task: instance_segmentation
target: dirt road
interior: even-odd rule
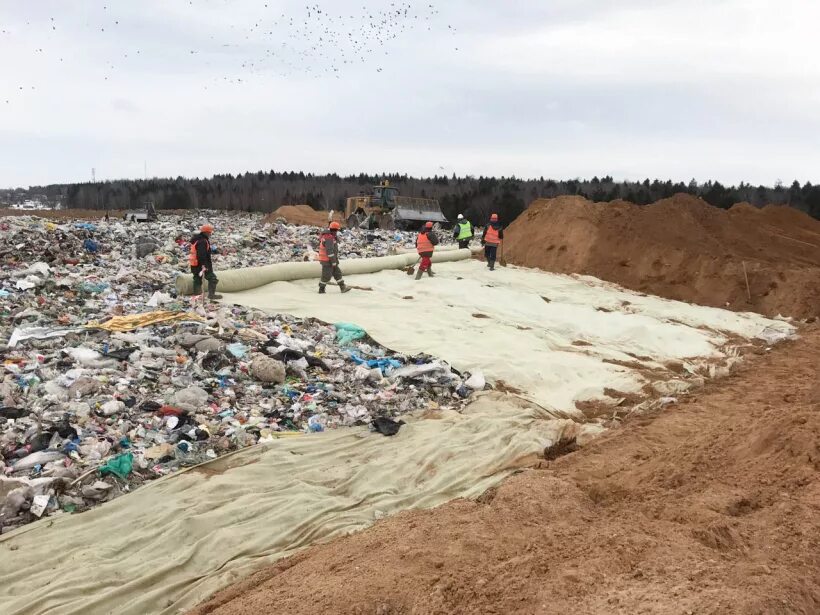
[[[815,614],[820,612],[820,389],[816,378],[820,357],[820,326],[814,324],[799,340],[747,360],[735,375],[709,385],[697,395],[658,414],[638,418],[582,450],[517,475],[477,502],[457,501],[433,510],[405,513],[377,524],[369,530],[307,550],[224,591],[192,612],[197,615],[345,613],[390,615],[450,613],[699,614]]]

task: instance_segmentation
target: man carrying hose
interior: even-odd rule
[[[190,244],[189,262],[193,278],[193,286],[194,296],[202,293],[203,276],[208,282],[208,298],[212,300],[221,299],[221,295],[216,294],[218,279],[215,275],[212,262],[212,248],[209,239],[215,228],[210,224],[204,224],[200,229],[200,233],[192,237]]]
[[[417,252],[421,258],[421,262],[417,273],[415,279],[419,280],[425,271],[431,277],[435,277],[431,269],[432,263],[431,259],[436,245],[438,245],[438,239],[433,231],[433,222],[427,221],[424,228],[418,235],[416,242]]]
[[[319,259],[322,268],[321,279],[319,285],[319,294],[325,294],[327,285],[333,277],[339,286],[342,293],[348,292],[350,288],[346,286],[343,280],[343,275],[339,267],[339,260],[337,235],[341,225],[335,221],[330,223],[329,228],[320,236],[319,247]]]
[[[499,222],[497,214],[493,213],[488,224],[485,229],[482,236],[482,244],[485,248],[485,254],[488,268],[493,272],[497,256],[498,245],[504,240],[503,229]]]

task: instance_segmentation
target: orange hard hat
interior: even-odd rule
[[[498,221],[498,214],[494,213],[493,213],[490,218],[490,221]]]
[[[213,233],[214,229],[214,228],[211,224],[207,223],[200,227],[200,231],[203,233],[209,234]]]
[[[340,230],[341,228],[340,222],[334,221],[330,223],[329,228],[332,230]]]
[[[433,227],[433,222],[429,221],[425,223],[425,228],[430,229],[434,228]]]

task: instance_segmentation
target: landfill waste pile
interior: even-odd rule
[[[147,481],[251,445],[287,435],[302,436],[342,426],[370,424],[374,432],[392,436],[402,425],[391,418],[423,408],[461,408],[472,393],[485,387],[482,374],[459,374],[445,363],[427,355],[405,356],[378,346],[356,325],[270,315],[253,309],[201,303],[201,298],[176,298],[173,283],[177,275],[187,275],[188,238],[205,219],[216,225],[214,241],[220,248],[216,269],[309,258],[317,230],[283,225],[259,226],[259,216],[205,214],[166,216],[153,223],[50,221],[32,217],[1,218],[0,335],[3,365],[0,394],[0,534],[44,516],[79,512],[135,489]],[[382,255],[411,237],[394,233],[344,232],[341,246],[346,257]]]

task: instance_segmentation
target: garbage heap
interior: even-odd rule
[[[481,374],[460,374],[435,357],[401,355],[379,346],[353,323],[329,324],[285,315],[273,316],[247,308],[207,304],[174,296],[174,277],[183,273],[187,248],[178,238],[189,236],[203,216],[173,217],[148,226],[124,222],[56,224],[35,218],[0,219],[4,241],[0,243],[0,347],[4,361],[0,389],[0,532],[6,532],[44,516],[81,512],[139,487],[146,482],[251,445],[285,436],[310,437],[327,429],[368,424],[376,432],[391,436],[401,428],[396,418],[422,408],[460,408],[471,394],[485,387]],[[217,266],[251,265],[262,251],[268,260],[301,258],[310,250],[309,238],[300,228],[283,226],[259,230],[258,217],[209,215],[207,219],[227,230],[223,242],[226,254],[216,257]],[[387,249],[396,236],[374,238],[355,231],[349,234],[350,253],[365,256]]]

